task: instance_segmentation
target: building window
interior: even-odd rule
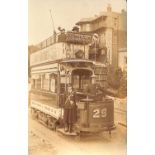
[[[86,31],[90,31],[90,24],[86,24]]]
[[[85,25],[81,25],[81,31],[85,31],[83,32],[88,31],[86,32],[90,31],[90,24],[83,24]]]
[[[125,56],[124,59],[125,64],[127,64],[127,56]]]
[[[118,27],[117,26],[118,21],[117,18],[114,18],[114,27]]]

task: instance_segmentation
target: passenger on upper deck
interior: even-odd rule
[[[74,32],[79,32],[79,27],[76,25],[75,25],[72,30]]]
[[[58,29],[60,32],[60,34],[58,36],[58,42],[65,42],[66,41],[66,37],[65,30],[64,28],[58,27]]]

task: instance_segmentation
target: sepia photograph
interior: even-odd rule
[[[121,0],[60,0],[29,0],[28,3],[28,154],[32,155],[127,155],[127,0]]]

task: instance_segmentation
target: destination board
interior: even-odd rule
[[[92,39],[93,38],[89,35],[80,34],[78,33],[68,32],[66,35],[66,42],[76,43],[81,44],[86,44],[91,43]]]
[[[46,63],[52,61],[68,58],[74,58],[76,57],[75,54],[77,51],[83,51],[84,58],[87,59],[88,59],[89,55],[88,56],[89,50],[89,45],[78,44],[72,43],[66,43],[62,42],[60,43],[56,43],[46,48],[40,50],[36,52],[31,54],[30,57],[30,66],[38,65],[39,64]]]
[[[31,102],[31,107],[41,111],[41,112],[45,112],[44,113],[52,116],[57,119],[58,119],[63,116],[63,109],[57,108],[52,107],[41,103],[42,102],[38,102],[33,100]]]

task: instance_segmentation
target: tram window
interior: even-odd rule
[[[82,89],[86,89],[87,86],[90,85],[91,81],[90,77],[85,75],[81,77],[81,87]]]
[[[50,91],[53,92],[57,92],[57,76],[52,76],[50,80]]]
[[[60,93],[63,93],[61,94],[65,93],[65,83],[61,83],[60,86]]]
[[[96,68],[95,69],[95,74],[107,74],[107,68],[102,68],[104,67],[100,68],[102,67],[98,67]]]
[[[91,82],[91,78],[92,72],[88,70],[78,69],[77,69],[73,71],[72,74],[72,78],[73,88],[76,89],[82,90],[86,89],[86,88]]]
[[[96,80],[102,81],[103,80],[107,80],[107,75],[99,74],[101,75],[96,75]]]
[[[46,79],[44,75],[43,80],[43,89],[45,90],[49,90],[49,79]]]
[[[31,88],[34,89],[35,87],[35,79],[32,79],[31,82]]]
[[[73,78],[73,88],[75,89],[79,89],[79,75],[74,75]]]
[[[74,75],[73,78],[73,88],[76,89],[86,89],[86,88],[91,82],[90,76],[85,75],[79,76],[81,75]]]
[[[35,79],[35,89],[41,89],[41,78],[37,79]]]

